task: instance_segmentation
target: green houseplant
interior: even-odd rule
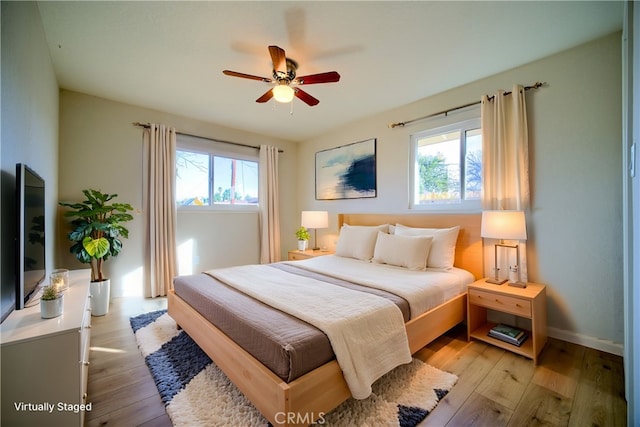
[[[109,291],[109,280],[104,277],[103,268],[103,263],[111,257],[117,256],[123,248],[121,238],[128,238],[128,229],[121,224],[133,220],[133,216],[127,212],[134,210],[130,204],[114,202],[118,194],[107,194],[97,190],[89,189],[83,191],[86,199],[78,203],[59,202],[61,205],[71,209],[63,215],[73,218],[71,222],[73,229],[67,236],[72,243],[70,250],[80,262],[91,265],[92,303],[96,300],[96,305],[103,304],[95,309],[92,305],[92,314],[97,315],[105,314],[108,309]],[[107,282],[106,290],[92,284]],[[103,297],[106,293],[106,309],[104,309]]]
[[[46,319],[58,317],[62,314],[63,302],[63,294],[59,292],[56,286],[51,285],[43,287],[43,290],[40,303],[41,311],[41,317]]]
[[[42,292],[41,300],[46,301],[51,301],[57,299],[60,295],[55,286],[45,286],[43,289],[43,294]]]
[[[310,235],[308,231],[305,227],[301,226],[296,231],[296,236],[298,240],[298,250],[304,251],[307,247],[307,244],[310,237]]]

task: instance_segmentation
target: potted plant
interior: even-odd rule
[[[308,242],[310,235],[308,231],[305,227],[302,226],[298,228],[296,232],[296,236],[298,240],[298,250],[302,251],[306,250]]]
[[[44,287],[40,302],[41,313],[41,317],[45,319],[53,318],[57,317],[61,315],[63,310],[63,294],[59,292],[56,286],[50,285]]]
[[[108,311],[110,292],[110,280],[104,277],[103,264],[108,258],[117,256],[122,249],[121,238],[128,238],[128,230],[121,224],[133,219],[132,215],[127,212],[133,210],[130,204],[111,202],[118,195],[103,193],[98,190],[89,189],[82,191],[87,199],[79,203],[72,203],[60,202],[61,205],[72,209],[66,212],[64,216],[74,218],[71,222],[74,228],[67,236],[73,243],[70,250],[81,263],[91,264],[91,303],[92,315],[97,316],[105,315]]]

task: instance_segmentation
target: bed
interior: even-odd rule
[[[168,312],[176,321],[199,345],[269,421],[275,425],[295,425],[301,421],[308,424],[310,417],[319,417],[350,397],[351,393],[338,362],[330,357],[317,367],[285,379],[282,374],[277,374],[208,320],[201,308],[197,309],[180,296],[173,290],[169,292]],[[337,217],[339,226],[346,224],[354,226],[373,226],[381,224],[402,224],[408,227],[437,228],[460,227],[455,248],[455,266],[467,271],[477,278],[482,277],[482,245],[480,235],[480,215],[394,215],[372,214],[342,214]],[[466,291],[444,303],[406,322],[405,327],[411,355],[451,328],[464,320],[466,309]]]

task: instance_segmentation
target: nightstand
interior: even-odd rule
[[[528,282],[526,288],[521,288],[505,285],[496,285],[488,283],[483,278],[468,286],[467,311],[468,340],[477,339],[532,359],[536,366],[538,357],[546,342],[547,338],[546,285]],[[531,330],[526,330],[528,337],[519,347],[488,336],[488,332],[496,324],[487,321],[487,313],[488,309],[517,316],[531,320]]]
[[[329,255],[334,253],[334,251],[326,250],[315,250],[307,249],[309,250],[302,251],[296,250],[292,250],[288,251],[288,260],[300,260],[312,258],[320,256]]]

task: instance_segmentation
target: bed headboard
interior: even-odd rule
[[[460,225],[460,230],[456,246],[455,257],[455,266],[469,271],[478,279],[483,278],[483,246],[480,234],[481,222],[481,214],[376,214],[360,214],[347,213],[338,215],[338,230],[345,223],[351,225],[361,225],[400,224],[411,227],[432,228],[446,228]]]

